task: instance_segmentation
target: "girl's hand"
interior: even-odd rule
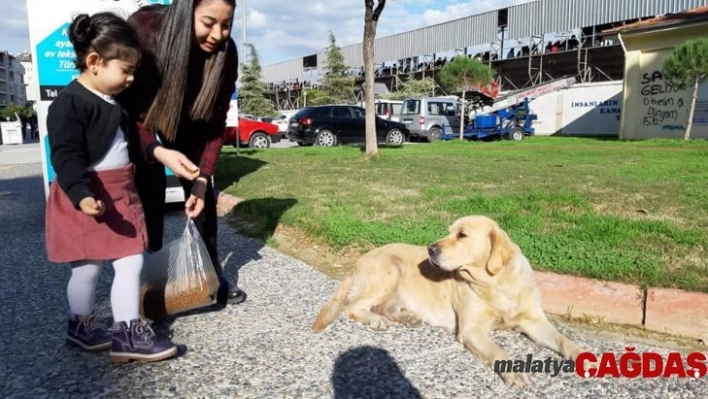
[[[193,181],[199,177],[199,168],[195,165],[184,155],[179,151],[167,149],[159,146],[154,149],[154,157],[161,163],[166,166],[178,177]]]
[[[105,211],[105,206],[103,202],[99,200],[97,200],[92,197],[86,197],[80,201],[79,205],[83,213],[89,216],[93,216],[95,217],[103,215]]]
[[[206,179],[202,178],[198,178],[195,182],[192,188],[190,196],[185,203],[185,212],[187,216],[191,218],[195,218],[199,216],[203,210],[205,205],[204,201],[204,197],[206,190],[207,184]]]

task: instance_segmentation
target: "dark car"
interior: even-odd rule
[[[327,105],[321,106],[306,107],[291,117],[287,133],[289,139],[301,145],[310,145],[333,146],[339,144],[365,143],[365,111],[362,107],[346,105]],[[407,141],[410,133],[407,127],[402,123],[386,120],[376,116],[376,122],[377,142],[392,145],[401,145]]]

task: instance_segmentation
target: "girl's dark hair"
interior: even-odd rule
[[[150,129],[159,131],[166,140],[171,141],[175,139],[182,114],[184,99],[186,92],[189,72],[194,68],[189,64],[194,52],[201,49],[195,49],[194,26],[194,10],[202,0],[174,0],[164,13],[155,47],[154,54],[162,82],[150,107],[145,118],[145,126]],[[234,83],[225,81],[225,68],[228,55],[236,50],[229,35],[213,53],[209,54],[204,65],[201,77],[201,86],[188,114],[192,120],[211,121],[221,86]],[[225,2],[236,9],[236,0],[219,0]]]
[[[86,58],[90,52],[96,52],[105,62],[115,59],[139,61],[140,55],[140,44],[138,36],[134,29],[122,18],[110,12],[103,12],[92,15],[80,14],[75,17],[69,27],[68,35],[76,54],[75,67],[83,72],[87,67]]]

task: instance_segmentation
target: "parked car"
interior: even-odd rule
[[[290,140],[302,145],[310,145],[333,146],[339,144],[365,143],[365,111],[362,107],[347,105],[326,105],[322,106],[305,107],[291,118],[288,133]],[[392,145],[401,145],[407,141],[410,133],[404,124],[398,122],[390,121],[377,117],[376,122],[377,141]]]
[[[225,134],[225,143],[236,146],[236,139],[237,133],[239,138],[239,146],[247,146],[251,148],[262,149],[270,148],[271,143],[277,143],[282,139],[283,133],[279,131],[278,126],[271,123],[262,122],[239,117],[238,127],[227,127]]]
[[[381,118],[398,122],[400,121],[400,119],[403,101],[393,100],[376,100],[375,104],[376,114],[380,116]]]
[[[280,113],[271,123],[276,124],[281,132],[286,132],[288,129],[290,118],[300,110],[281,110]]]
[[[430,142],[440,140],[443,124],[446,125],[446,130],[453,129],[459,129],[460,123],[460,108],[456,99],[448,97],[420,97],[407,99],[403,103],[401,114],[401,121],[407,126],[411,133],[411,137],[424,139]]]

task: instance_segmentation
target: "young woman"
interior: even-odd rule
[[[222,148],[226,116],[237,79],[238,57],[234,41],[230,37],[236,0],[174,0],[170,6],[146,6],[132,14],[128,20],[138,32],[143,46],[143,58],[134,83],[119,99],[137,121],[143,156],[136,159],[136,184],[145,208],[150,250],[155,251],[162,248],[166,181],[163,164],[171,168],[179,178],[185,191],[187,215],[193,219],[204,240],[221,282],[218,298],[219,303],[239,303],[245,301],[246,293],[231,284],[224,278],[217,252],[217,222],[216,199],[211,180]],[[178,160],[183,154],[190,162]],[[172,169],[175,164],[179,170]]]
[[[51,185],[46,211],[46,244],[49,261],[70,264],[72,268],[67,290],[70,312],[66,341],[89,351],[100,351],[110,348],[110,359],[115,362],[137,361],[157,361],[177,354],[177,347],[169,341],[158,342],[149,326],[139,316],[140,279],[147,239],[143,210],[135,187],[126,134],[132,126],[125,112],[112,98],[133,83],[133,73],[140,58],[140,43],[134,30],[121,18],[111,13],[99,13],[89,17],[86,13],[78,15],[69,26],[69,38],[76,53],[76,66],[80,73],[78,78],[70,83],[51,104],[48,111],[47,126],[52,165],[57,176]],[[97,281],[105,261],[112,262],[115,272],[111,292],[111,305],[114,321],[112,330],[107,330],[98,325],[93,315]]]

